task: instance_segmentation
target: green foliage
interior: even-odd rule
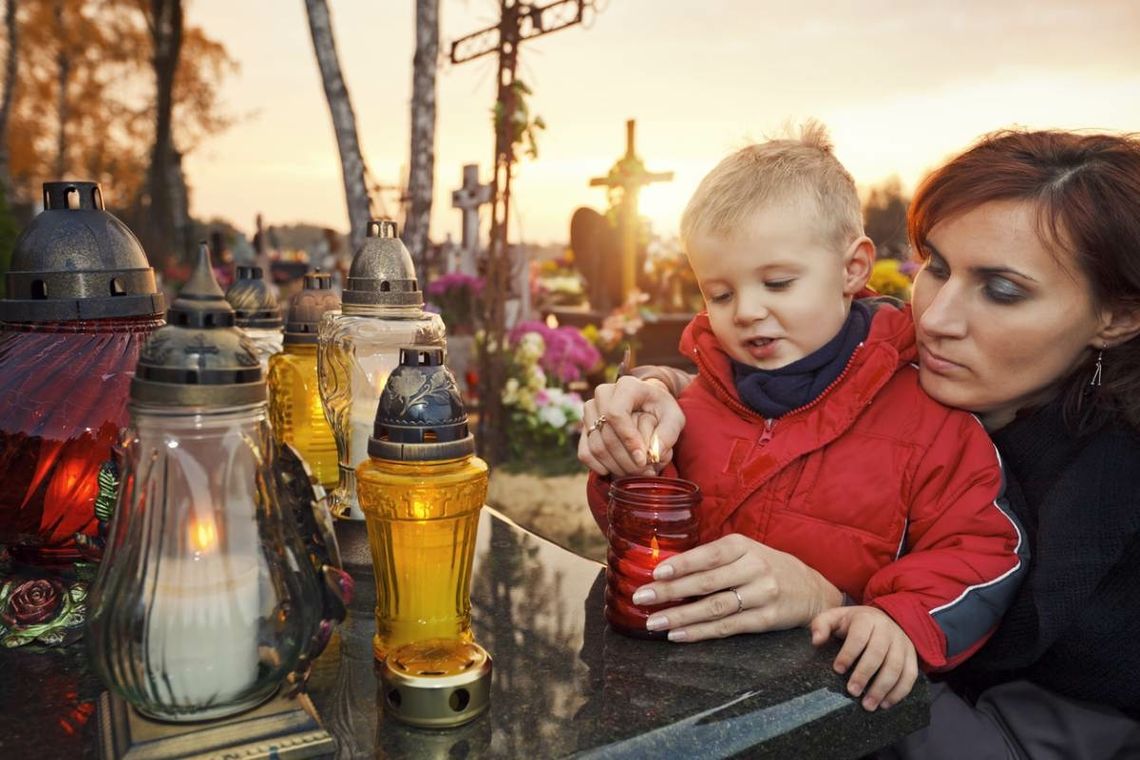
[[[15,241],[19,232],[18,224],[8,203],[4,190],[0,186],[0,297],[4,297],[6,293],[6,277],[2,276],[9,270]]]
[[[875,243],[880,257],[906,259],[908,247],[906,217],[910,200],[903,192],[899,178],[895,176],[886,180],[883,184],[871,188],[863,208],[865,232]]]
[[[537,143],[537,132],[546,129],[546,124],[540,115],[532,118],[527,98],[533,93],[522,80],[515,80],[511,85],[514,94],[515,108],[508,135],[512,159],[517,161],[520,147],[528,158],[534,159],[538,158]],[[504,104],[500,101],[493,107],[493,121],[496,134],[499,134],[505,117]]]

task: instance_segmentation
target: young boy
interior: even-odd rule
[[[725,557],[688,590],[720,589],[697,603],[652,614],[647,625],[679,640],[808,624],[823,606],[801,603],[799,612],[773,619],[770,597],[754,578],[790,554],[842,592],[844,606],[821,613],[812,625],[817,644],[833,633],[848,639],[834,665],[841,672],[860,660],[847,688],[859,696],[878,670],[863,707],[891,706],[908,693],[916,676],[915,656],[924,670],[949,669],[968,657],[989,637],[1022,577],[1026,563],[1019,528],[1002,504],[1002,471],[994,448],[976,418],[933,401],[919,387],[910,313],[885,299],[856,299],[868,281],[874,258],[874,244],[863,233],[859,201],[852,178],[833,155],[822,127],[811,123],[799,138],[752,145],[726,158],[701,182],[684,213],[680,232],[707,306],[686,328],[680,348],[698,366],[698,376],[678,398],[686,420],[667,473],[698,482],[704,495],[699,514],[702,545],[735,533],[730,547],[701,547],[685,554]],[[592,472],[588,492],[594,516],[604,530],[608,480]],[[634,603],[658,602],[652,589],[635,593]],[[666,572],[684,576],[685,560],[674,559]],[[751,551],[756,560],[727,566]],[[715,628],[683,627],[713,619]],[[740,578],[746,565],[754,576]]]

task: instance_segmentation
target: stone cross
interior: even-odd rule
[[[480,184],[478,180],[479,170],[477,164],[468,164],[463,166],[463,185],[452,193],[452,207],[462,210],[463,220],[461,246],[458,269],[465,274],[476,275],[476,261],[479,250],[479,233],[480,229],[479,214],[480,207],[492,201],[492,187],[488,184]]]
[[[610,189],[620,189],[619,220],[622,244],[622,257],[621,278],[623,299],[628,297],[636,285],[636,269],[638,210],[638,197],[641,187],[654,182],[669,181],[673,180],[673,172],[648,172],[635,152],[635,119],[626,121],[627,141],[626,154],[613,166],[607,176],[591,179],[589,185],[593,187],[604,186]]]

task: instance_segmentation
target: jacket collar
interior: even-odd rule
[[[910,306],[882,296],[861,299],[872,311],[872,321],[867,338],[852,356],[843,375],[823,395],[807,406],[813,406],[824,398],[852,407],[852,415],[875,395],[900,366],[915,362],[917,357],[914,331]],[[701,311],[683,331],[680,346],[682,353],[698,366],[700,373],[698,381],[704,382],[721,401],[748,415],[759,416],[741,401],[735,387],[730,358],[724,351],[712,331],[707,312]]]

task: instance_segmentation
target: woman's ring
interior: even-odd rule
[[[744,604],[741,595],[736,587],[730,587],[728,590],[732,592],[736,597],[738,604],[738,609],[732,614],[738,614],[744,610]]]
[[[589,429],[587,434],[597,431],[600,431],[607,421],[606,415],[602,414],[596,419]]]

